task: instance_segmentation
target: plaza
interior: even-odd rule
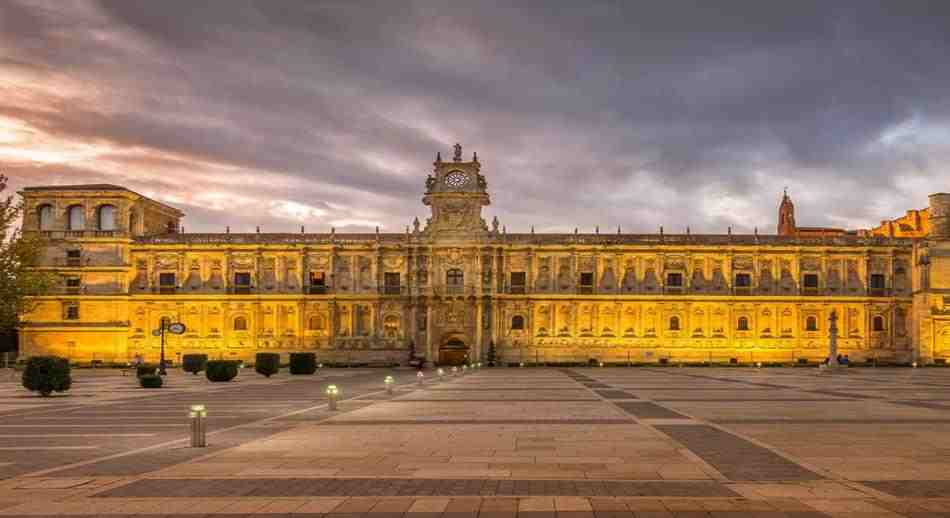
[[[0,475],[0,516],[284,516],[453,518],[703,516],[817,517],[822,516],[950,516],[950,370],[939,368],[851,368],[829,376],[816,368],[673,367],[489,368],[440,377],[427,369],[422,387],[412,369],[320,369],[315,376],[291,376],[284,371],[268,380],[246,369],[232,383],[215,383],[173,369],[161,390],[137,389],[134,377],[109,369],[77,369],[74,388],[65,394],[43,399],[27,393],[13,377],[0,382]],[[191,404],[204,404],[208,411],[208,448],[189,448],[187,411]],[[339,411],[329,411],[324,391],[330,383],[341,389]],[[382,382],[393,375],[396,387],[390,396]]]

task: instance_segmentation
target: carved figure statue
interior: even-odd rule
[[[454,155],[453,160],[456,162],[461,162],[462,158],[462,146],[458,143],[456,143],[454,147]]]
[[[492,222],[492,231],[497,234],[499,227],[499,221],[497,217],[498,216],[494,216]]]

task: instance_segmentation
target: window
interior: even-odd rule
[[[233,321],[233,329],[236,331],[247,331],[248,327],[247,319],[242,316],[237,316]]]
[[[80,277],[76,276],[65,277],[65,287],[67,293],[79,293],[81,286],[81,281]]]
[[[739,317],[737,323],[737,330],[742,331],[748,331],[749,329],[749,322],[748,318],[743,316],[744,317]]]
[[[872,321],[872,330],[879,332],[886,330],[884,318],[881,316],[875,316]]]
[[[453,268],[446,272],[446,285],[449,289],[449,291],[456,292],[462,291],[464,284],[464,274],[462,270]]]
[[[314,331],[319,331],[324,329],[324,322],[322,316],[318,315],[313,315],[315,316],[311,316],[308,322],[308,326],[309,330]]]
[[[81,251],[77,249],[72,249],[66,251],[66,266],[81,266]]]
[[[817,290],[819,286],[819,282],[818,275],[813,273],[807,273],[803,275],[803,288],[810,290]]]
[[[401,290],[401,281],[399,272],[386,272],[384,276],[385,294],[391,294],[396,295],[400,294]]]
[[[817,322],[817,318],[814,316],[808,316],[806,319],[806,331],[817,331],[818,329]]]
[[[679,317],[675,316],[672,316],[669,320],[669,330],[673,331],[677,331],[680,330],[680,321]]]
[[[511,330],[523,330],[525,326],[525,321],[523,315],[516,315],[512,317],[511,324]]]
[[[683,274],[678,272],[668,273],[666,277],[666,286],[675,288],[683,286]]]
[[[115,223],[116,207],[112,205],[103,205],[99,207],[97,215],[98,219],[98,230],[103,231],[114,231],[116,227]]]
[[[309,273],[310,284],[310,288],[309,290],[311,294],[322,294],[326,293],[326,274],[322,271],[313,271]]]
[[[510,277],[510,293],[517,294],[524,294],[526,286],[526,276],[525,272],[511,272]]]
[[[735,277],[735,287],[738,288],[746,288],[746,289],[751,287],[751,275],[747,273],[737,273]]]
[[[580,275],[580,284],[579,282],[580,293],[593,293],[594,280],[594,276],[593,272],[581,272]]]
[[[43,231],[52,229],[54,221],[53,206],[46,204],[39,207],[38,212],[39,226],[39,230]]]
[[[236,272],[234,275],[234,293],[239,294],[246,294],[250,293],[251,283],[251,277],[250,273],[246,272]]]
[[[79,302],[70,302],[64,304],[64,320],[79,320],[80,317],[79,312]]]
[[[83,230],[85,226],[85,216],[84,207],[75,204],[67,209],[68,230]]]
[[[159,289],[161,293],[173,293],[176,289],[176,274],[172,272],[160,272],[159,275]]]
[[[870,288],[873,294],[883,294],[886,289],[886,283],[884,274],[870,274]]]

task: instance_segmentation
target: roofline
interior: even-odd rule
[[[112,184],[69,184],[65,185],[50,185],[25,187],[21,189],[21,193],[29,191],[76,191],[89,190],[112,191],[120,191],[130,193],[156,204],[176,213],[180,217],[185,217],[184,212],[179,209],[141,194],[126,187]]]

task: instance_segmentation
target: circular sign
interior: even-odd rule
[[[168,331],[174,334],[182,334],[186,331],[186,326],[181,323],[173,323],[168,326]]]

